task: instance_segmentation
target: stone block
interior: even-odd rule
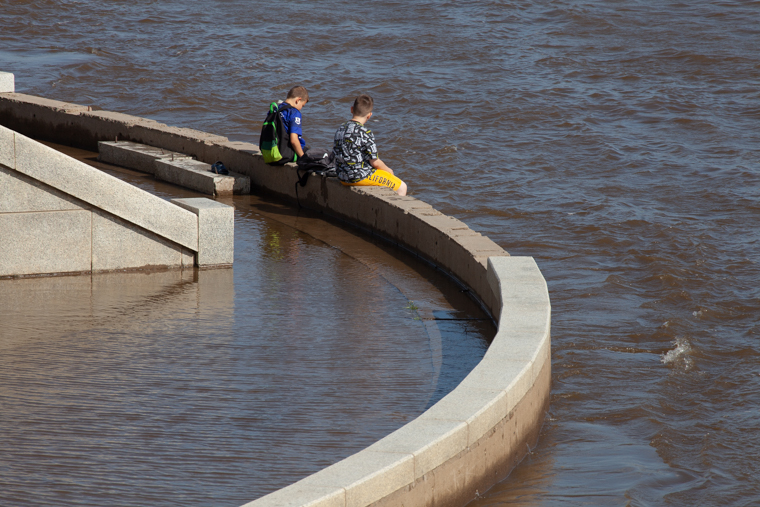
[[[246,195],[251,193],[251,181],[249,177],[229,170],[229,176],[234,178],[233,189],[233,193],[239,195]]]
[[[405,245],[410,245],[417,242],[417,238],[412,236],[411,227],[411,223],[415,221],[416,217],[414,213],[422,211],[434,211],[432,207],[428,204],[408,196],[386,195],[376,197],[380,200],[380,205],[375,223],[376,228],[382,235],[393,238]]]
[[[88,110],[88,106],[83,106],[15,93],[0,94],[0,116],[3,124],[19,133],[45,139],[67,145],[85,147],[81,144],[87,144],[86,140],[95,133],[85,131],[77,125],[77,119],[80,112]],[[87,149],[95,149],[93,145],[88,145]]]
[[[476,286],[482,279],[487,295],[491,292],[487,282],[486,273],[487,260],[488,256],[508,255],[503,249],[489,239],[470,229],[465,227],[446,228],[436,246],[435,261],[452,272],[456,272],[465,283],[477,292],[482,287]]]
[[[195,251],[190,250],[182,246],[181,252],[182,260],[182,268],[191,268],[195,266]]]
[[[220,161],[231,171],[247,176],[252,180],[255,180],[254,176],[251,169],[256,163],[256,159],[263,161],[258,145],[246,142],[230,141],[223,142],[215,142],[207,147],[205,157],[202,161],[209,163]]]
[[[109,122],[123,126],[134,126],[144,121],[144,118],[133,116],[128,114],[112,111],[99,110],[93,111],[89,107],[86,110],[82,112],[82,120],[95,119],[105,120]]]
[[[17,212],[52,211],[83,209],[74,199],[60,192],[18,172],[0,167],[0,213]]]
[[[13,169],[15,166],[15,132],[0,125],[0,165]]]
[[[198,246],[196,258],[196,265],[200,267],[222,265],[232,265],[234,257],[234,208],[205,198],[187,198],[183,199],[173,199],[171,202],[197,215],[198,231]]]
[[[533,379],[533,362],[519,359],[514,360],[493,357],[482,360],[480,364],[476,366],[460,384],[461,388],[472,389],[490,389],[496,391],[501,390],[506,394],[505,404],[506,414],[513,408],[515,403],[519,402],[532,385]]]
[[[221,175],[210,172],[211,165],[191,159],[170,160],[158,159],[155,163],[155,174],[156,178],[203,193],[214,196],[220,196],[245,193],[250,193],[250,178],[239,174]]]
[[[360,227],[372,230],[375,229],[372,209],[372,201],[367,199],[364,193],[360,192],[357,187],[344,187],[337,178],[310,178],[306,187],[314,190],[311,200],[306,199],[307,195],[299,189],[299,199],[302,205],[324,210],[330,214],[344,219]],[[295,175],[290,179],[286,179],[288,175],[287,170],[290,168],[286,167],[282,171],[276,172],[284,181],[284,188],[290,187],[291,193],[295,185]],[[365,220],[358,220],[359,215],[364,216]],[[372,219],[368,223],[367,219]]]
[[[14,74],[5,72],[0,72],[0,93],[15,93],[15,78]]]
[[[48,121],[54,118],[61,118],[60,113],[77,113],[88,111],[91,107],[51,99],[18,93],[14,93],[0,97],[0,102],[2,102],[2,108],[16,110],[20,115],[27,116],[33,116],[43,121]]]
[[[466,422],[468,426],[468,445],[472,444],[493,428],[508,415],[506,392],[498,386],[485,385],[481,387],[459,386],[420,416],[420,419],[440,419]]]
[[[151,120],[142,118],[135,118],[134,122],[125,129],[122,123],[118,118],[104,114],[100,111],[82,114],[83,120],[91,119],[97,122],[97,128],[107,129],[112,132],[119,128],[121,132],[119,139],[132,141],[151,146],[155,146],[192,156],[199,160],[208,161],[208,150],[216,143],[228,142],[228,138],[192,129],[171,126]],[[104,137],[109,140],[114,137]]]
[[[182,267],[182,247],[134,225],[102,212],[94,210],[92,220],[92,271],[100,271],[155,267]]]
[[[155,174],[155,160],[159,159],[171,161],[183,159],[192,159],[188,155],[128,141],[102,141],[98,143],[99,153],[98,159],[104,162],[151,174]]]
[[[426,418],[417,418],[369,447],[368,449],[377,452],[388,452],[404,454],[412,454],[414,458],[415,479],[418,479],[460,453],[467,447],[468,435],[468,425],[463,421],[457,421]]]
[[[271,166],[263,163],[263,157],[259,156],[252,156],[250,165],[247,172],[258,189],[268,194],[278,196],[292,202],[295,200],[295,191],[294,187],[296,180],[296,164],[288,164],[284,166]]]
[[[398,490],[414,483],[414,459],[412,455],[404,453],[378,452],[365,449],[305,479],[305,484],[321,487],[343,487],[345,491],[345,507],[363,507],[371,504]]]
[[[491,348],[507,347],[516,355],[521,348],[526,351],[523,355],[539,346],[544,347],[542,340],[547,340],[550,333],[551,313],[551,305],[546,282],[532,257],[489,257],[487,279],[490,287],[500,303],[500,310],[497,316],[500,324],[497,336],[505,339],[495,340]]]
[[[343,187],[343,191],[348,190],[345,209],[351,221],[362,227],[366,227],[374,232],[379,232],[377,225],[378,216],[384,204],[381,198],[378,197],[379,192],[383,192],[384,189],[369,187]],[[330,202],[327,206],[331,206]]]
[[[87,203],[192,250],[197,250],[198,244],[197,218],[189,211],[181,209],[162,199],[28,138],[17,133],[15,142],[16,148],[16,170],[34,179]]]
[[[68,211],[21,213],[4,213],[0,215],[0,276],[77,272],[83,272],[91,270],[91,213],[85,209]]]
[[[512,256],[508,257],[498,256],[493,256],[488,259],[488,280],[493,291],[498,294],[500,300],[512,299],[525,300],[525,290],[531,286],[537,288],[542,295],[535,300],[549,304],[548,289],[545,281],[533,257],[521,256]]]
[[[247,503],[241,507],[345,507],[346,495],[345,490],[340,487],[330,487],[313,485],[303,481],[301,481],[271,493],[252,502]]]
[[[518,316],[515,316],[516,323],[512,322],[511,316],[502,316],[496,338],[489,349],[490,354],[498,354],[506,359],[517,359],[529,361],[533,361],[544,345],[543,341],[549,336],[549,325],[548,308],[526,310]]]

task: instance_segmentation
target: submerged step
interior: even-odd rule
[[[158,159],[167,160],[189,159],[193,158],[188,155],[138,143],[127,141],[107,141],[98,143],[99,151],[98,159],[104,162],[139,171],[151,174],[155,174],[155,166],[154,161]]]
[[[159,148],[128,141],[104,141],[99,143],[99,160],[116,165],[147,173],[152,174],[158,179],[200,192],[211,195],[250,194],[250,177],[232,172],[227,175],[220,175],[211,172],[211,165],[195,160],[188,155]]]
[[[191,159],[177,159],[173,160],[157,159],[154,163],[156,168],[155,173],[156,178],[187,188],[211,195],[250,194],[250,179],[246,176],[231,172],[227,175],[220,175],[211,172],[211,165]]]

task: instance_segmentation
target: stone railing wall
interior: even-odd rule
[[[254,191],[270,194],[338,218],[384,238],[434,264],[464,286],[498,322],[498,332],[482,361],[454,391],[413,421],[364,450],[290,486],[245,505],[249,507],[280,506],[363,506],[368,505],[461,506],[509,474],[536,441],[549,401],[551,368],[550,355],[550,303],[546,284],[532,257],[510,257],[503,249],[462,222],[441,213],[414,197],[400,197],[388,189],[373,187],[345,187],[333,178],[311,176],[304,187],[296,187],[297,177],[294,166],[272,167],[264,164],[257,146],[187,129],[170,127],[153,121],[14,93],[0,94],[0,123],[39,138],[94,150],[100,140],[127,140],[189,154],[209,164],[219,159],[232,170],[250,176]]]

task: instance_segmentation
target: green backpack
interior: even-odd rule
[[[289,162],[293,162],[297,159],[297,155],[290,145],[289,137],[284,127],[283,121],[280,112],[293,107],[284,102],[280,110],[278,102],[272,102],[269,108],[269,112],[264,122],[261,133],[259,146],[263,156],[265,163],[275,165],[283,165]]]

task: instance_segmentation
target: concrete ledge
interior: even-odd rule
[[[186,198],[182,199],[173,199],[171,202],[194,213],[198,218],[198,236],[197,265],[201,267],[232,265],[234,256],[234,208],[205,198]]]
[[[97,141],[111,141],[126,140],[187,154],[210,163],[215,162],[207,155],[218,152],[216,148],[210,149],[212,145],[220,146],[228,142],[227,138],[190,129],[167,126],[156,121],[110,111],[93,111],[91,107],[73,104],[16,93],[0,93],[0,124],[22,134],[39,139],[82,148],[97,152]],[[227,161],[222,159],[228,167]]]
[[[0,72],[0,93],[11,93],[15,92],[15,77],[13,73]]]

